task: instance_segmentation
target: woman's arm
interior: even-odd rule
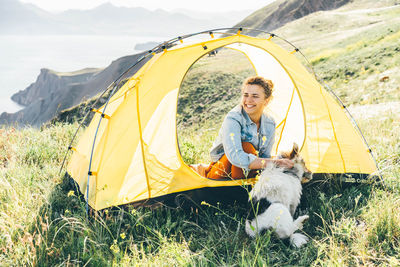
[[[286,159],[282,159],[260,158],[252,154],[247,153],[243,151],[242,145],[241,134],[241,126],[238,120],[228,115],[224,120],[222,128],[222,141],[225,153],[229,161],[230,162],[237,167],[247,169],[262,169],[266,167],[268,163],[273,163],[281,167],[292,168],[294,164],[291,160]],[[272,147],[273,141],[270,141],[269,147]]]
[[[280,167],[288,168],[292,168],[294,166],[294,162],[288,159],[280,159],[262,158],[257,158],[249,164],[249,169],[264,169],[268,164],[273,163]]]

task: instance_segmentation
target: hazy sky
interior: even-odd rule
[[[246,9],[244,10],[255,10],[267,5],[275,0],[20,0],[21,2],[32,3],[48,11],[60,11],[68,9],[89,9],[104,3],[109,2],[117,6],[142,7],[153,10],[159,8],[161,8],[168,11],[180,8],[190,9],[199,11],[218,12]]]

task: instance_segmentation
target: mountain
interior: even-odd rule
[[[10,34],[21,33],[28,34],[36,32],[56,33],[58,26],[51,23],[55,16],[31,4],[24,4],[18,1],[12,0],[1,0],[0,11],[0,34]]]
[[[350,0],[278,0],[256,11],[234,26],[237,27],[242,27],[254,29],[258,29],[266,31],[270,31],[280,27],[289,22],[300,18],[317,11],[329,10],[337,8],[345,4],[350,2]],[[251,32],[255,36],[258,32]]]
[[[225,12],[211,13],[203,12],[199,14],[195,12],[193,16],[183,11],[176,11],[170,12],[160,9],[152,11],[139,7],[135,8],[119,7],[106,3],[89,10],[69,10],[56,14],[45,11],[31,4],[25,4],[15,0],[1,0],[0,11],[0,34],[57,34],[61,35],[68,34],[78,34],[91,35],[95,34],[104,35],[122,35],[127,34],[131,35],[150,36],[171,37],[218,27],[228,27],[237,21],[234,16],[241,14],[240,17],[244,17],[242,12]]]
[[[60,24],[69,25],[80,25],[79,32],[87,34],[121,34],[162,36],[186,33],[195,30],[211,27],[212,21],[192,18],[181,13],[172,13],[159,9],[152,11],[142,8],[137,8],[117,7],[109,3],[107,3],[90,10],[69,10],[58,14],[56,19]]]
[[[235,11],[231,11],[220,13],[222,12],[208,12],[192,10],[184,9],[176,9],[172,11],[175,13],[180,13],[196,19],[201,19],[215,22],[214,23],[213,28],[217,28],[230,27],[238,22],[238,21],[243,19],[252,14],[254,10],[248,9],[244,9]]]

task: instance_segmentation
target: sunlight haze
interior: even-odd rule
[[[242,10],[256,10],[269,4],[275,0],[250,0],[246,1],[232,0],[212,1],[214,0],[193,1],[173,0],[168,1],[158,0],[138,0],[134,1],[130,0],[87,0],[83,1],[79,0],[20,0],[25,3],[31,3],[47,11],[58,12],[70,9],[90,9],[105,3],[109,2],[116,6],[137,7],[143,7],[152,10],[160,8],[169,11],[177,9],[187,9],[199,11],[214,12],[220,12]]]

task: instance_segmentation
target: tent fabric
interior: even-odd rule
[[[92,121],[83,134],[68,164],[67,171],[78,184],[86,199],[87,182],[89,179],[89,205],[96,210],[204,187],[238,186],[253,183],[254,179],[227,181],[210,180],[199,175],[186,164],[181,157],[177,140],[176,119],[179,88],[189,68],[200,58],[215,49],[223,47],[234,49],[244,53],[252,64],[256,73],[272,80],[275,85],[274,97],[268,107],[268,111],[275,119],[277,123],[274,152],[284,150],[292,145],[294,141],[301,147],[301,153],[309,169],[315,173],[349,173],[372,174],[378,171],[375,163],[360,135],[355,129],[343,109],[306,69],[293,54],[280,47],[271,40],[237,34],[228,37],[214,38],[189,45],[181,44],[156,54],[112,96],[104,112],[109,117],[101,118],[101,114],[96,113]],[[89,165],[93,143],[94,147],[90,171]],[[88,171],[92,172],[88,179]]]

